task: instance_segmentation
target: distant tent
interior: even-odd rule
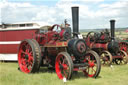
[[[125,32],[128,32],[128,30],[127,28]]]

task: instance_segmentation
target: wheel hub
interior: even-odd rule
[[[28,59],[28,57],[29,57],[26,53],[25,55],[25,59],[29,60]]]
[[[79,42],[81,43],[78,43],[77,48],[80,53],[82,53],[86,51],[86,48],[84,43],[83,42]]]
[[[67,70],[67,65],[66,64],[62,64],[62,66],[60,63],[60,69],[63,70]]]
[[[63,66],[60,64],[59,66],[61,70],[63,70]]]
[[[105,57],[102,58],[104,62],[105,61],[109,60]]]

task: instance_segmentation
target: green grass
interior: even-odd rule
[[[25,74],[21,72],[18,69],[17,71],[18,65],[17,63],[8,63],[0,62],[0,85],[128,85],[128,64],[126,65],[114,65],[112,70],[110,67],[102,67],[101,72],[98,78],[97,79],[91,78],[87,78],[82,75],[82,73],[80,73],[73,75],[72,80],[68,81],[65,83],[63,83],[63,81],[58,79],[58,78],[55,72],[53,71],[49,71],[49,70],[45,68],[41,68],[39,72],[40,73],[30,74]]]

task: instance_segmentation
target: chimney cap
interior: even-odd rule
[[[113,19],[111,20],[109,21],[111,22],[115,22],[115,20]]]
[[[73,6],[70,8],[79,8],[79,6]]]

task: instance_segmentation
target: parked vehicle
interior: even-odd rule
[[[67,23],[65,21],[65,26],[63,27],[59,25],[56,24],[52,26],[46,26],[43,28],[37,31],[34,39],[27,39],[23,40],[19,46],[18,57],[18,61],[20,70],[25,73],[34,73],[39,71],[40,66],[45,66],[49,67],[50,66],[54,68],[55,68],[57,76],[60,78],[58,79],[65,79],[63,78],[70,79],[73,73],[73,71],[82,71],[86,76],[91,77],[95,77],[95,78],[99,75],[101,67],[100,60],[100,59],[97,53],[91,50],[88,50],[86,44],[85,40],[84,39],[83,40],[81,35],[78,34],[79,30],[78,21],[79,23],[78,12],[79,11],[78,7],[72,7],[73,28],[73,35],[72,37],[71,29]]]
[[[117,64],[124,64],[128,63],[128,57],[126,51],[125,51],[121,49],[120,51],[119,43],[120,42],[116,41],[115,36],[115,20],[110,20],[110,24],[111,30],[110,28],[111,33],[106,29],[103,33],[103,31],[101,32],[89,32],[86,37],[85,40],[87,42],[87,46],[92,50],[93,50],[99,54],[101,59],[101,63],[104,64],[111,65],[112,63],[113,62]],[[109,35],[111,34],[111,36]]]
[[[17,57],[18,47],[22,40],[27,39],[33,39],[34,35],[35,37],[35,32],[41,28],[42,26],[40,24],[32,22],[21,22],[21,23],[5,24],[4,23],[0,25],[0,62],[1,60],[4,61],[17,61]]]

